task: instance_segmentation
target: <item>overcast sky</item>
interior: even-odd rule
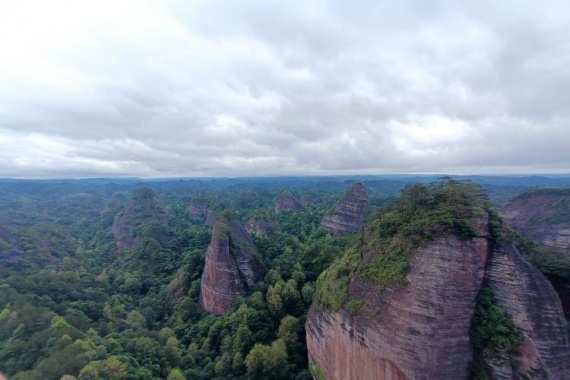
[[[569,173],[570,165],[570,1],[391,1],[274,1],[268,0],[114,1],[0,0],[0,177],[92,177],[121,176],[166,177],[319,174],[440,173]]]

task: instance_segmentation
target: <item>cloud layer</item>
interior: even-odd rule
[[[134,176],[152,177],[362,173],[567,173],[570,163],[570,41],[570,4],[566,1],[525,2],[389,1],[216,1],[31,1],[0,2],[0,166],[0,176],[31,177]]]

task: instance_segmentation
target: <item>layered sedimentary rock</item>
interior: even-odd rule
[[[517,196],[501,209],[501,216],[514,228],[525,236],[534,240],[544,246],[568,250],[570,250],[570,189],[539,189]]]
[[[267,236],[272,228],[271,224],[268,220],[261,218],[250,218],[245,225],[245,229],[250,235]]]
[[[551,285],[538,270],[529,263],[518,251],[514,246],[506,244],[496,248],[490,258],[486,276],[489,285],[494,292],[497,304],[503,307],[512,317],[515,324],[524,335],[525,339],[519,350],[521,355],[494,363],[493,367],[496,379],[512,379],[517,372],[532,375],[532,378],[549,379],[557,379],[561,380],[570,378],[570,354],[566,324],[558,296]],[[515,368],[511,363],[518,363]]]
[[[321,227],[330,232],[335,236],[339,236],[360,230],[362,227],[366,216],[369,210],[369,203],[367,194],[363,184],[359,182],[355,182],[352,186],[345,194],[341,200],[336,205],[333,215],[326,215],[321,222]]]
[[[142,227],[152,225],[152,238],[159,242],[165,242],[172,238],[167,232],[168,226],[174,216],[172,211],[163,201],[158,198],[150,188],[141,188],[135,190],[130,200],[120,212],[115,216],[112,228],[112,232],[116,239],[118,251],[140,247],[143,241],[145,232]]]
[[[349,286],[349,295],[363,299],[366,303],[366,310],[353,315],[347,309],[336,312],[323,311],[313,306],[309,312],[307,326],[307,339],[310,361],[324,372],[326,379],[467,379],[473,352],[470,344],[469,331],[477,295],[483,281],[487,252],[487,241],[483,238],[465,241],[453,236],[445,236],[417,250],[410,259],[410,268],[407,278],[409,282],[407,286],[395,286],[382,292],[359,277],[353,277]]]
[[[276,199],[275,206],[275,213],[278,214],[284,212],[289,212],[300,211],[304,210],[303,205],[287,190],[282,192],[280,196]]]
[[[312,370],[330,380],[353,379],[387,379],[394,380],[417,379],[469,379],[469,363],[474,359],[470,331],[473,320],[477,296],[485,282],[494,290],[499,305],[512,315],[515,325],[524,333],[525,341],[521,348],[520,368],[511,368],[511,360],[493,363],[492,367],[496,378],[505,379],[515,378],[515,374],[532,374],[539,379],[570,379],[570,349],[559,299],[546,279],[509,244],[497,246],[492,243],[480,218],[475,224],[480,237],[466,239],[449,232],[414,250],[409,258],[409,267],[406,285],[392,285],[384,289],[361,278],[357,271],[350,279],[347,298],[363,303],[351,311],[346,305],[337,311],[321,309],[316,303],[310,309],[306,324],[309,359]]]
[[[225,313],[234,303],[237,298],[245,294],[247,290],[257,282],[262,279],[266,272],[265,268],[258,258],[258,252],[249,235],[237,220],[221,220],[214,223],[211,241],[206,253],[204,270],[202,278],[199,302],[201,306],[205,311],[220,315]]]
[[[214,221],[214,213],[212,209],[205,205],[198,203],[193,202],[188,206],[186,210],[191,220],[203,222],[209,226],[213,225]]]

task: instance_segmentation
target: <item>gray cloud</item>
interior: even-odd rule
[[[46,177],[69,176],[198,176],[414,172],[493,173],[569,172],[570,152],[565,145],[570,141],[570,45],[565,37],[570,33],[570,4],[564,1],[528,2],[437,2],[337,1],[303,2],[205,0],[188,2],[174,0],[162,2],[122,2],[26,3],[0,5],[0,12],[10,20],[0,25],[0,176]]]

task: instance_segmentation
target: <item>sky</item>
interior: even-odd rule
[[[85,177],[198,177],[415,173],[501,174],[570,173],[570,2],[566,0],[518,1],[405,1],[365,0],[345,1],[201,0],[121,1],[0,0],[0,177],[37,178]]]

